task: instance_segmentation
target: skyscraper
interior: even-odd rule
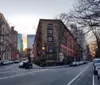
[[[22,34],[18,34],[18,50],[21,51],[22,43]]]
[[[34,42],[35,35],[27,35],[27,48],[32,48],[32,46]]]

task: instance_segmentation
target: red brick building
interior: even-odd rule
[[[11,58],[12,60],[16,60],[17,58],[17,52],[18,52],[17,48],[18,36],[18,32],[14,30],[14,27],[12,25],[11,30]]]
[[[59,54],[62,53],[64,57],[64,59],[63,60],[67,62],[72,61],[75,59],[76,59],[77,54],[76,50],[77,52],[77,43],[75,39],[71,33],[63,23],[61,20],[47,19],[40,19],[37,30],[34,42],[33,49],[34,52],[33,52],[36,59],[41,60],[52,61],[59,62],[60,60]]]

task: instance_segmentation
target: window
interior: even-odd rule
[[[53,52],[53,46],[48,46],[48,52]]]
[[[49,36],[48,37],[48,42],[52,42],[53,41],[53,37]]]
[[[49,49],[49,52],[53,52],[52,49]]]
[[[47,34],[47,38],[48,42],[53,42],[53,24],[48,24]]]
[[[50,45],[48,46],[47,47],[47,52],[51,52],[55,53],[56,51],[56,47],[53,45],[54,46]]]
[[[48,33],[51,34],[53,33],[53,30],[52,29],[48,29]]]
[[[53,29],[53,24],[48,24],[48,29]]]

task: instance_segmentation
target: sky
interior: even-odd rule
[[[65,13],[64,12],[66,13],[70,11],[72,8],[73,10],[73,5],[75,0],[0,0],[0,12],[2,12],[7,20],[10,26],[13,26],[11,25],[15,26],[15,31],[16,29],[19,33],[26,34],[35,34],[36,32],[37,26],[40,18],[51,19],[51,18],[55,18],[56,16],[57,15],[61,13]]]
[[[22,36],[23,44],[22,42],[23,46],[23,50],[25,50],[27,47],[27,35],[23,34],[25,35],[22,35]]]

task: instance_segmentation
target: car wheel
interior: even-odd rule
[[[25,69],[29,69],[28,65],[27,67],[26,65]]]
[[[32,69],[32,66],[30,64],[29,68]]]
[[[100,76],[96,77],[99,79],[100,79]]]
[[[95,69],[94,74],[94,75],[98,75],[98,73]]]

